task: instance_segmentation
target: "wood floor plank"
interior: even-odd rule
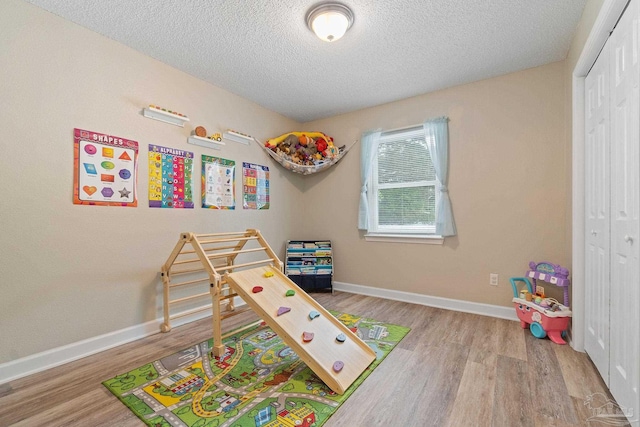
[[[409,410],[416,402],[417,397],[412,389],[401,386],[408,383],[424,386],[424,379],[418,382],[414,377],[416,373],[411,370],[398,370],[396,366],[409,366],[416,362],[414,353],[403,349],[395,349],[340,408],[339,412],[349,416],[332,416],[324,426],[329,427],[351,427],[364,420],[371,425],[384,425],[397,413],[404,409]],[[375,399],[370,398],[375,395]]]
[[[393,426],[406,427],[482,425],[532,427],[600,425],[587,422],[593,413],[584,403],[586,392],[606,391],[588,357],[565,346],[558,346],[547,339],[537,340],[515,322],[366,296],[337,292],[312,295],[326,308],[410,327],[411,332],[324,425],[328,427]],[[153,335],[53,369],[0,385],[0,426],[96,427],[134,427],[145,425],[102,385],[102,381],[211,338],[211,318],[174,328],[170,333]],[[258,319],[251,311],[225,320],[222,327],[225,332]]]
[[[481,363],[473,361],[469,356],[451,412],[446,425],[449,427],[476,427],[491,426],[496,373],[496,366],[488,366],[485,358]],[[492,357],[491,360],[496,361],[496,357]]]
[[[410,418],[405,425],[428,426],[439,427],[445,425],[451,414],[468,358],[469,347],[454,343],[442,342],[439,346],[429,345],[416,349],[416,353],[421,356],[422,363],[416,365],[416,376],[427,378],[421,390],[405,384],[404,387],[411,387],[417,394],[417,400],[419,404],[408,411]]]
[[[485,316],[478,316],[475,320],[475,325],[473,339],[471,343],[469,358],[474,362],[483,364],[495,371],[495,365],[496,365],[499,337],[496,333],[496,328],[498,323],[498,319]]]
[[[568,392],[559,364],[552,346],[557,345],[546,339],[538,339],[529,334],[525,335],[527,350],[527,359],[529,367],[528,375],[529,385],[532,391],[535,412],[540,418],[560,423],[574,424],[578,422],[571,399]]]
[[[587,399],[583,398],[572,397],[576,413],[579,414],[579,419],[587,421],[583,424],[596,427],[610,425],[618,427],[631,427],[631,423],[623,423],[619,418],[611,419],[598,419],[598,411],[591,407]],[[606,399],[610,399],[612,400],[608,392]]]
[[[502,319],[497,319],[496,328],[495,332],[498,337],[498,354],[509,357],[515,358],[527,361],[527,354],[525,340],[525,334],[530,334],[529,329],[522,329],[519,322]]]
[[[595,367],[586,354],[576,352],[567,345],[560,345],[553,347],[555,353],[558,360],[561,371],[570,396],[583,400],[595,393],[602,393],[609,394],[608,390],[605,385]]]
[[[532,398],[529,386],[528,373],[528,367],[525,361],[515,358],[499,355],[497,359],[495,388],[494,393],[492,419],[492,426],[509,426],[534,427],[535,423],[535,411],[532,404]]]

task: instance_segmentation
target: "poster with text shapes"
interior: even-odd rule
[[[270,204],[269,187],[269,168],[265,166],[243,162],[243,209],[265,210],[269,208]]]
[[[149,207],[156,208],[194,208],[193,189],[193,173],[194,153],[183,150],[149,144]]]
[[[204,155],[202,155],[202,207],[212,209],[235,210],[235,161]]]
[[[123,138],[75,128],[74,133],[74,204],[137,207],[137,195],[136,190],[138,142]]]

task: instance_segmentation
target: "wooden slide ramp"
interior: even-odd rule
[[[377,357],[372,349],[278,269],[271,266],[263,266],[255,268],[228,273],[226,279],[235,292],[257,313],[320,379],[336,393],[342,394]],[[304,332],[310,332],[314,334],[313,340],[307,342],[302,341]],[[334,369],[334,362],[343,362],[343,367],[338,373]],[[279,307],[289,307],[290,311],[278,316]],[[320,315],[312,320],[308,315],[313,311],[317,311]],[[347,340],[339,343],[336,338],[343,333]],[[256,285],[264,289],[257,293],[252,292]],[[293,296],[284,296],[288,290],[296,291]],[[273,273],[272,277],[265,277],[266,272]]]

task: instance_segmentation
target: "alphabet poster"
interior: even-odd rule
[[[148,158],[149,162],[149,207],[156,208],[194,208],[193,191],[193,168],[194,156],[192,152],[149,144]]]
[[[235,161],[204,155],[202,155],[202,208],[233,210],[235,209]]]
[[[265,166],[243,162],[243,209],[265,210],[269,208],[270,203],[269,196],[269,168]]]
[[[120,206],[137,207],[136,178],[138,147],[138,142],[127,139],[75,128],[74,133],[74,204]]]

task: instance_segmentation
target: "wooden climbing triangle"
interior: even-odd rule
[[[221,324],[222,320],[249,310],[249,306],[237,310],[233,299],[239,295],[231,289],[224,275],[238,269],[243,269],[264,265],[270,265],[282,271],[283,265],[258,230],[248,228],[247,231],[206,234],[182,233],[173,251],[161,269],[163,284],[163,307],[164,321],[161,326],[161,332],[170,332],[172,320],[206,310],[212,309],[213,319],[214,355],[219,356],[225,351],[222,343]],[[196,304],[200,305],[176,312],[175,307],[189,307]],[[211,298],[211,303],[202,305],[207,296]],[[243,258],[238,264],[239,255]]]
[[[354,333],[287,277],[283,272],[283,265],[257,229],[249,229],[244,232],[207,234],[182,233],[179,241],[162,269],[164,288],[164,322],[161,328],[165,333],[171,329],[170,321],[176,317],[192,313],[193,309],[171,315],[171,306],[200,298],[207,293],[198,293],[171,299],[170,294],[174,289],[204,282],[208,283],[213,315],[213,340],[212,351],[215,356],[222,356],[225,351],[221,329],[221,320],[247,310],[254,310],[320,379],[336,393],[343,394],[346,390],[376,358],[374,351]],[[233,299],[239,295],[247,305],[242,310],[234,308]],[[184,282],[174,282],[175,276],[201,274],[196,278],[188,277]],[[244,262],[237,262],[241,254]],[[197,307],[201,310],[207,307]]]

